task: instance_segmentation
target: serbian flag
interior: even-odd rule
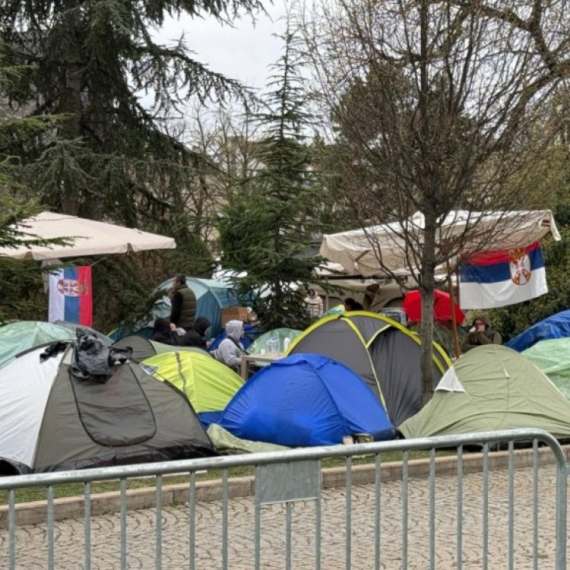
[[[64,268],[56,272],[50,273],[49,282],[49,322],[60,320],[87,326],[92,326],[92,301],[91,266],[81,266]]]
[[[462,264],[460,274],[460,302],[462,309],[488,309],[521,303],[548,293],[544,261],[539,242],[536,242],[525,248],[520,248],[507,251],[479,254],[472,257]]]

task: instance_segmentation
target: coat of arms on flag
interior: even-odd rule
[[[91,266],[84,266],[80,267],[69,267],[49,274],[49,322],[61,320],[92,327],[92,305],[91,272]]]
[[[473,256],[464,262],[461,267],[460,278],[460,288],[461,308],[466,309],[485,309],[501,307],[526,301],[540,296],[548,292],[544,261],[539,242],[535,242],[528,247],[499,252],[486,253]]]

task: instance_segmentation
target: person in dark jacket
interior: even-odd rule
[[[206,340],[206,334],[211,324],[207,318],[203,317],[199,317],[196,321],[193,328],[189,329],[180,339],[180,345],[201,348],[199,349],[207,350],[208,346]]]
[[[356,301],[356,300],[352,298],[348,298],[344,300],[345,311],[349,312],[358,311],[362,311],[364,310],[362,304]]]
[[[183,275],[177,275],[174,279],[173,283],[171,303],[171,311],[170,322],[177,328],[181,328],[185,330],[191,329],[194,325],[196,314],[196,298],[194,292],[186,285],[186,277]]]
[[[478,346],[493,344],[502,345],[502,338],[499,332],[495,331],[484,316],[477,316],[473,321],[472,327],[469,333],[465,339],[461,347],[461,351],[464,353]]]
[[[154,323],[153,333],[151,339],[152,341],[159,342],[164,344],[173,345],[179,345],[179,335],[171,329],[173,328],[167,319],[163,318],[157,318]]]

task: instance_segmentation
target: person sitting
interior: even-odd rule
[[[154,323],[153,332],[151,338],[152,341],[170,345],[179,345],[179,335],[175,331],[176,328],[165,318],[157,318]]]
[[[240,366],[242,358],[247,353],[243,345],[240,340],[244,334],[243,322],[236,320],[231,320],[226,324],[225,329],[227,336],[220,344],[216,352],[216,359],[222,362],[231,368],[236,369]]]
[[[491,344],[502,344],[502,338],[500,334],[492,328],[486,319],[482,316],[478,316],[474,320],[470,331],[462,344],[461,349],[463,353],[479,346]]]
[[[208,348],[208,344],[206,340],[207,332],[211,324],[207,318],[203,317],[199,317],[196,321],[193,327],[180,337],[179,343],[181,346],[196,347],[205,350]]]
[[[357,302],[355,299],[351,298],[347,298],[344,302],[345,311],[348,312],[359,311],[363,311],[364,309],[361,303]]]
[[[317,319],[323,316],[323,302],[320,296],[316,292],[313,288],[309,288],[307,292],[307,296],[304,300],[305,304],[306,302],[308,312],[311,319]]]

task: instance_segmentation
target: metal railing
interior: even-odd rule
[[[453,476],[445,474],[447,486],[453,478],[456,486],[455,529],[455,567],[461,570],[464,563],[465,516],[472,515],[473,506],[465,507],[465,499],[469,496],[464,485],[467,477],[480,477],[481,493],[481,567],[485,569],[489,566],[490,508],[489,492],[491,445],[501,442],[507,442],[507,564],[508,569],[515,568],[515,442],[532,443],[529,471],[532,490],[531,516],[525,515],[525,523],[532,522],[532,569],[539,569],[539,550],[549,546],[540,544],[539,482],[540,444],[548,446],[553,453],[555,469],[555,497],[551,497],[555,514],[555,539],[554,567],[558,570],[566,569],[567,489],[567,471],[564,451],[556,439],[542,430],[520,429],[430,438],[241,455],[12,477],[0,478],[0,492],[7,492],[8,515],[7,528],[0,528],[0,567],[14,570],[19,567],[16,516],[16,493],[25,488],[46,487],[47,515],[45,524],[46,556],[40,563],[50,570],[65,568],[56,563],[56,530],[54,488],[59,484],[83,483],[83,551],[73,567],[91,570],[93,544],[92,483],[119,479],[120,499],[120,547],[113,568],[125,569],[129,566],[127,482],[131,479],[150,476],[156,477],[154,568],[163,569],[163,476],[171,474],[188,474],[188,504],[184,507],[187,517],[187,527],[176,530],[184,535],[185,567],[197,569],[197,471],[221,469],[221,500],[213,506],[221,510],[219,546],[207,541],[208,549],[219,548],[221,568],[232,568],[230,554],[232,518],[230,514],[229,469],[241,467],[255,467],[255,495],[252,501],[253,536],[245,548],[253,555],[252,567],[258,570],[265,566],[262,557],[262,509],[268,505],[284,505],[285,515],[284,536],[278,538],[284,546],[284,568],[298,567],[293,560],[293,544],[301,533],[306,551],[311,550],[311,560],[304,567],[316,569],[365,567],[379,569],[383,564],[383,548],[387,541],[398,540],[402,569],[409,566],[436,568],[438,558],[437,527],[438,500],[449,500],[450,492],[437,493],[436,488],[438,482],[436,452],[443,449],[456,451],[456,459],[448,457],[455,465]],[[429,450],[427,474],[427,506],[421,518],[427,527],[427,564],[410,562],[410,516],[418,514],[409,502],[409,493],[415,464],[410,462],[409,453],[418,450]],[[353,530],[353,458],[363,455],[371,456],[370,465],[374,475],[366,487],[365,501],[358,511],[365,507],[372,519],[365,524],[373,535],[355,558],[352,544],[360,535]],[[344,522],[332,525],[334,548],[344,551],[329,564],[323,564],[323,524],[330,515],[326,507],[329,500],[344,502]],[[337,496],[340,491],[323,491],[321,461],[333,458],[344,458],[344,497]],[[314,545],[305,525],[302,532],[294,534],[294,504],[300,501],[312,508]],[[396,482],[382,483],[385,466],[381,456],[395,452],[402,453],[401,478]],[[482,446],[481,473],[476,475],[463,473],[468,450],[473,445]],[[398,513],[381,497],[386,484],[397,484],[401,499]],[[393,516],[401,527],[386,538],[381,527],[381,516]],[[370,558],[370,564],[362,565],[363,556]],[[271,516],[282,516],[271,510]]]

